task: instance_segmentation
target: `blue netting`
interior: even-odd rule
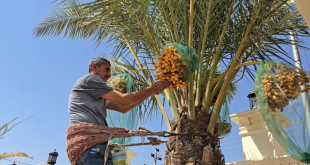
[[[138,116],[138,108],[134,108],[128,112],[124,114],[115,111],[109,110],[107,113],[107,121],[110,127],[128,128],[129,129],[133,130],[137,129],[137,125],[139,121]],[[130,75],[123,73],[111,77],[107,82],[108,85],[122,93],[129,93],[134,91],[133,79],[132,79]],[[129,138],[116,138],[110,141],[112,143],[125,144],[132,143],[133,139],[133,137]],[[113,153],[125,150],[128,150],[124,146],[121,150],[115,149],[111,152]]]

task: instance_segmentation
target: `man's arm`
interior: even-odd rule
[[[119,104],[123,106],[127,106],[129,105],[137,102],[140,101],[142,102],[144,100],[148,97],[152,95],[157,94],[165,89],[169,85],[168,82],[164,81],[159,81],[155,83],[152,86],[140,91],[128,93],[123,94],[115,90],[113,90],[102,95],[101,97],[115,103]]]
[[[111,103],[107,105],[109,105],[113,102],[123,106],[127,106],[133,103],[137,102],[137,100],[141,100],[145,99],[150,96],[154,94],[155,93],[154,89],[150,88],[147,88],[143,90],[137,92],[125,93],[124,94],[117,91],[118,90],[113,90],[109,92],[102,95],[102,98],[106,99],[110,101],[111,101]]]
[[[125,113],[137,106],[143,102],[147,97],[144,98],[138,101],[133,103],[126,106],[124,106],[114,102],[110,102],[107,106],[108,109],[117,111],[123,113]]]

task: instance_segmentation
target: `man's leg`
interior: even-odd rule
[[[88,149],[83,153],[82,154],[77,161],[76,165],[104,165],[105,158],[105,152],[107,145],[107,143],[101,143],[103,144],[98,144]],[[112,155],[110,151],[108,157],[108,158],[105,165],[113,165]]]

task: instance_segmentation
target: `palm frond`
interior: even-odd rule
[[[23,157],[33,159],[33,157],[31,157],[24,153],[20,152],[9,152],[11,153],[7,152],[3,152],[5,153],[0,153],[0,160],[8,158],[17,157]]]
[[[6,123],[1,126],[0,127],[0,139],[1,139],[5,138],[3,137],[6,133],[10,131],[16,126],[21,123],[25,121],[26,120],[21,121],[17,123],[14,123],[14,120],[15,122],[17,118],[14,119]],[[3,152],[5,153],[0,153],[0,160],[3,159],[9,158],[12,157],[25,157],[33,159],[33,158],[28,156],[27,154],[20,152]],[[25,120],[31,119],[29,118]]]
[[[1,126],[0,127],[0,139],[1,139],[5,138],[3,137],[6,133],[10,131],[16,126],[21,123],[25,121],[26,120],[21,121],[17,123],[15,123],[13,122],[17,120],[17,118],[14,119],[6,123]]]
[[[60,6],[57,6],[49,12],[47,16],[43,19],[39,25],[39,26],[34,29],[34,33],[36,37],[49,36],[58,36],[62,34],[66,37],[77,39],[81,39],[84,38],[87,28],[79,25],[81,21],[82,22],[86,21],[91,18],[95,18],[95,16],[91,15],[91,14],[86,17],[81,17],[88,11],[86,10],[79,10],[81,9],[80,5],[84,4],[83,3],[82,1],[71,1],[67,3]]]

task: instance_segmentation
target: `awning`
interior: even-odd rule
[[[310,0],[294,0],[294,2],[297,7],[299,11],[303,17],[305,21],[309,28],[310,28]]]

